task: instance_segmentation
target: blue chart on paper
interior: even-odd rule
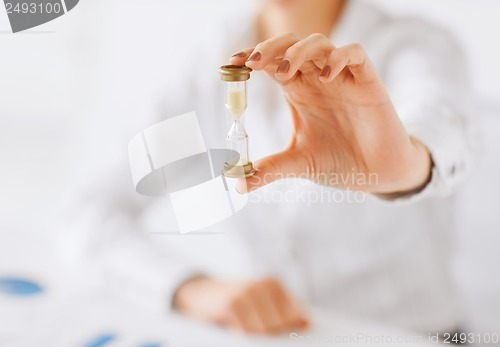
[[[108,333],[104,333],[104,334],[99,335],[90,341],[83,345],[83,347],[103,347],[107,346],[118,338],[115,334]],[[140,347],[160,347],[162,346],[158,343],[147,343],[137,346]]]
[[[0,293],[1,293],[13,296],[31,296],[40,294],[43,292],[43,288],[41,286],[34,282],[26,279],[10,277],[0,277]]]
[[[83,347],[101,347],[106,346],[106,345],[114,340],[116,336],[113,334],[102,334],[85,344],[84,345]]]
[[[0,295],[2,294],[12,296],[23,297],[27,297],[39,295],[44,292],[44,288],[35,282],[27,279],[15,277],[0,277]],[[102,333],[91,340],[83,344],[82,347],[103,347],[108,346],[118,338],[114,333]],[[139,345],[136,347],[161,347],[161,344],[154,342],[147,342]]]

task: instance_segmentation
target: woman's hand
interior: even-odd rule
[[[301,41],[290,33],[264,41],[253,48],[234,54],[230,63],[236,65],[246,65],[254,70],[263,70],[282,87],[290,108],[294,129],[289,147],[283,151],[255,162],[257,173],[246,180],[248,191],[253,190],[284,177],[306,177],[321,184],[380,194],[404,193],[420,189],[429,181],[431,170],[431,158],[426,148],[418,141],[410,137],[399,119],[384,85],[362,47],[357,44],[336,48],[325,35],[314,34]]]
[[[196,278],[180,286],[174,298],[174,304],[180,311],[193,317],[242,331],[254,333],[277,333],[305,329],[309,324],[307,317],[278,281],[272,278],[246,282],[225,281],[207,278]]]

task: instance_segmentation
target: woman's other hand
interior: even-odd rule
[[[178,310],[190,316],[220,325],[246,332],[264,334],[295,331],[306,328],[309,324],[306,316],[297,304],[278,281],[271,278],[245,282],[227,281],[208,278],[196,278],[180,286],[174,298],[174,304]]]

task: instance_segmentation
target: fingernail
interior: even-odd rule
[[[328,78],[331,72],[331,67],[330,65],[326,65],[321,72],[320,76],[326,78]]]
[[[261,54],[260,52],[256,52],[254,53],[249,57],[248,61],[259,61],[261,58]]]
[[[237,53],[233,55],[231,56],[233,57],[244,57],[248,54],[247,53],[242,51]]]
[[[287,60],[283,60],[280,64],[278,68],[276,73],[287,73],[289,71],[290,67],[290,62]]]

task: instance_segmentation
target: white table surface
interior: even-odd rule
[[[61,298],[55,298],[45,294],[38,297],[9,299],[4,295],[0,297],[0,323],[4,326],[0,330],[0,345],[11,347],[54,347],[85,346],[90,341],[103,334],[111,334],[116,337],[105,347],[129,346],[138,347],[147,342],[155,342],[160,346],[195,347],[232,347],[261,346],[265,347],[298,346],[372,346],[428,346],[432,344],[418,343],[412,333],[375,324],[347,318],[331,312],[326,312],[316,309],[310,309],[313,323],[310,330],[296,333],[292,338],[288,334],[274,337],[254,336],[247,336],[183,317],[177,314],[163,315],[153,314],[134,304],[104,290],[95,290]],[[428,336],[423,336],[425,343]]]
[[[163,347],[236,347],[257,346],[270,347],[293,346],[369,346],[430,346],[427,336],[423,336],[424,343],[416,343],[413,333],[344,317],[334,312],[327,312],[311,307],[312,327],[309,331],[296,333],[294,340],[288,335],[271,337],[247,336],[186,318],[176,314],[159,314],[150,312],[100,286],[98,281],[77,271],[69,273],[63,261],[57,258],[43,234],[27,234],[18,229],[0,233],[0,277],[16,276],[37,282],[46,288],[41,295],[28,297],[15,297],[0,293],[0,347],[88,347],[88,342],[103,334],[112,334],[116,337],[104,347],[141,347],[147,342],[154,342]]]

